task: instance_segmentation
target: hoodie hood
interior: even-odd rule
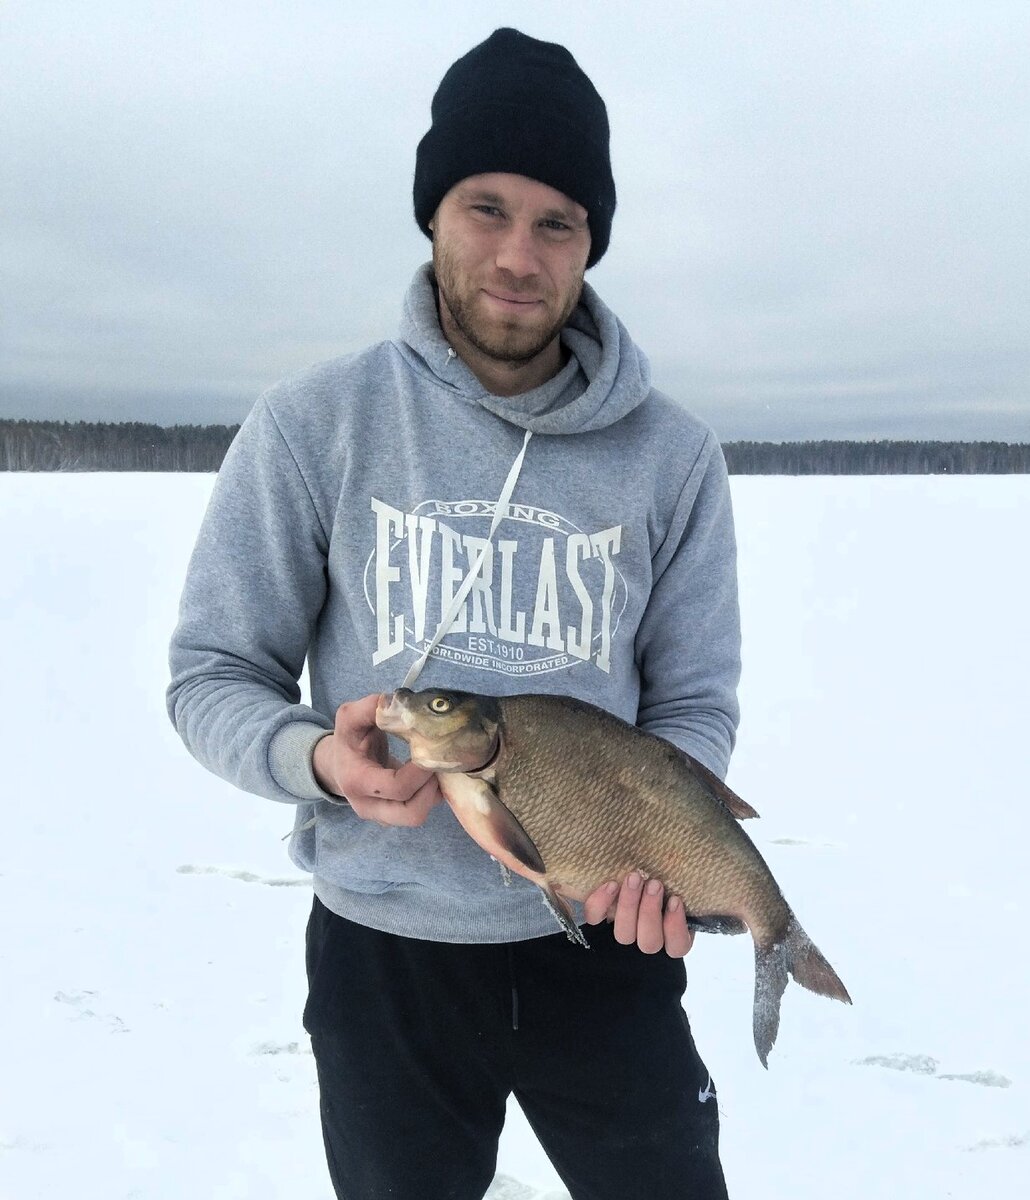
[[[430,376],[437,384],[458,393],[515,426],[535,433],[558,435],[586,432],[610,426],[637,407],[650,392],[650,366],[644,354],[636,347],[622,323],[585,282],[580,300],[559,337],[570,357],[560,372],[538,388],[507,398],[489,393],[444,337],[439,323],[432,266],[429,262],[418,270],[406,294],[400,331],[395,343],[414,369]]]

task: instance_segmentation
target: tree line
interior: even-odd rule
[[[240,425],[179,425],[169,427],[137,422],[65,422],[0,419],[0,471],[117,471],[216,472]]]
[[[1005,474],[1030,472],[1030,443],[915,441],[834,441],[825,440],[779,443],[743,441],[727,443],[723,446],[730,474],[823,475],[920,474]]]
[[[66,422],[0,419],[0,471],[116,471],[217,472],[239,425],[189,425],[165,426],[143,423]],[[818,475],[895,474],[993,474],[1030,473],[1030,443],[913,441],[819,441],[785,442],[734,441],[722,444],[730,474]]]

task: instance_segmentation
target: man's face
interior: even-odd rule
[[[433,263],[439,290],[442,328],[449,339],[462,338],[479,354],[497,363],[527,363],[552,344],[578,302],[591,242],[586,209],[560,192],[527,177],[502,172],[467,177],[444,196],[430,225],[433,232]]]

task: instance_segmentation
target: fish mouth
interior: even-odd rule
[[[375,718],[376,725],[386,733],[398,733],[407,729],[409,724],[409,715],[403,703],[403,697],[412,695],[409,689],[398,689],[391,693],[384,693],[380,695],[377,704]]]

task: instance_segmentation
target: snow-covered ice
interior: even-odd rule
[[[850,1009],[789,986],[768,1073],[759,1066],[749,1033],[753,963],[748,939],[701,938],[688,959],[687,1005],[699,1045],[719,1085],[725,1166],[733,1197],[864,1200],[873,1195],[1008,1200],[1030,1196],[1030,972],[1023,938],[1027,917],[1030,478],[1024,477],[734,478],[744,629],[743,721],[729,782],[763,814],[749,828],[805,926],[839,971],[856,1003]],[[165,655],[186,562],[213,477],[207,475],[0,475],[0,734],[4,807],[0,876],[0,1198],[18,1200],[74,1195],[82,1200],[330,1200],[319,1133],[313,1063],[299,1018],[304,998],[302,936],[311,890],[286,857],[287,809],[237,792],[206,773],[187,756],[164,715]],[[504,1135],[491,1200],[564,1200],[567,1194],[515,1108]]]

